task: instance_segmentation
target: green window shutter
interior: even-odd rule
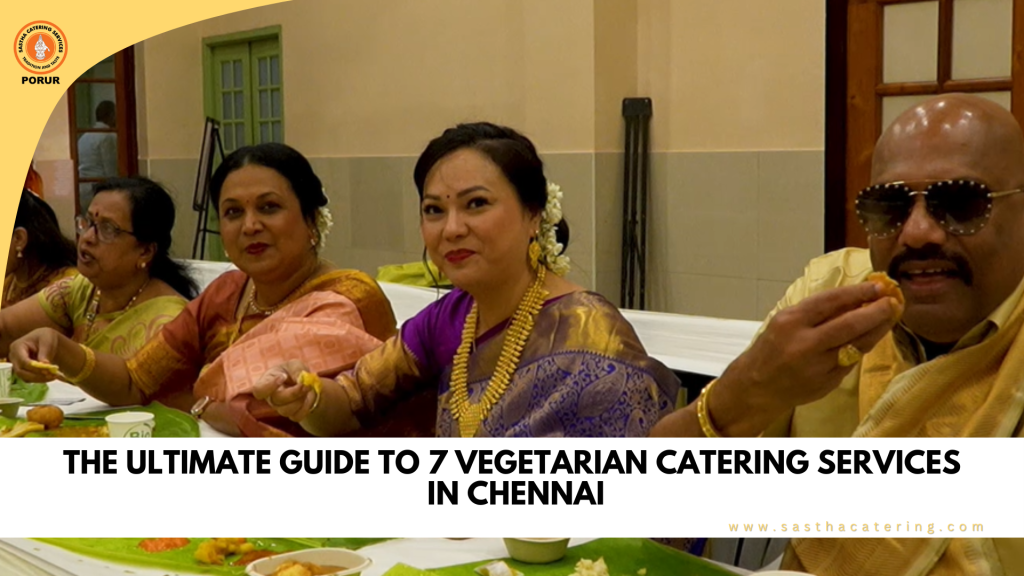
[[[243,146],[266,142],[284,142],[282,62],[280,42],[280,26],[204,39],[204,102],[205,114],[219,120],[221,140],[226,155]],[[207,238],[205,259],[227,261],[220,235]],[[208,230],[219,230],[216,206],[212,206],[208,213]]]
[[[252,107],[253,113],[253,141],[258,143],[269,142],[284,142],[283,113],[283,91],[280,46],[276,39],[258,41],[250,43],[251,73],[253,79]]]
[[[214,106],[213,117],[221,121],[221,138],[226,153],[252,143],[252,115],[250,94],[252,90],[249,47],[247,43],[218,46],[213,49],[213,92],[212,99]]]

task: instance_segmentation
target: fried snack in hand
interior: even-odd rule
[[[35,422],[43,425],[45,429],[50,430],[60,427],[64,419],[64,414],[60,407],[49,405],[32,408],[26,413],[26,419],[30,422]]]
[[[900,288],[898,283],[890,277],[884,272],[873,272],[867,276],[867,281],[876,283],[880,288],[880,293],[882,297],[891,297],[902,307],[905,303],[905,299]]]
[[[20,422],[9,430],[1,434],[0,433],[0,438],[11,438],[22,437],[30,433],[44,430],[44,425],[34,422]]]
[[[309,371],[303,371],[299,376],[299,383],[305,386],[313,389],[317,396],[321,395],[322,389],[322,381],[318,375]]]
[[[49,372],[55,376],[59,375],[59,367],[53,364],[47,362],[43,362],[35,360],[29,361],[29,366],[35,369],[43,371]]]

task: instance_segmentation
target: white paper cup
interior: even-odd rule
[[[113,438],[149,438],[153,436],[153,431],[155,426],[154,415],[147,412],[123,412],[109,415],[105,418],[108,428],[109,436]]]
[[[0,362],[0,397],[9,397],[11,393],[11,388],[13,376],[13,364],[5,362]]]

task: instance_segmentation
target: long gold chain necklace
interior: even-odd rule
[[[86,324],[85,339],[91,338],[94,323],[99,313],[99,304],[101,293],[100,289],[95,289],[90,305],[89,310],[86,315],[87,325]],[[146,280],[138,290],[131,298],[124,307],[116,312],[122,312],[127,311],[135,302],[149,284],[151,278],[147,278]]]
[[[460,435],[464,437],[472,437],[494,406],[502,397],[519,362],[526,341],[532,331],[536,317],[542,308],[548,292],[543,288],[546,268],[539,266],[537,277],[527,290],[519,304],[507,329],[495,370],[479,402],[470,404],[468,389],[468,369],[470,353],[476,338],[478,310],[475,302],[466,318],[459,347],[454,358],[451,379],[452,396],[451,413],[458,422]]]

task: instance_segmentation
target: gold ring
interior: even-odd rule
[[[838,353],[838,365],[841,367],[848,367],[853,366],[861,361],[863,357],[863,353],[851,343],[841,347]]]
[[[278,408],[279,406],[273,403],[271,399],[273,395],[269,395],[265,398],[265,402],[270,406],[274,408]]]

